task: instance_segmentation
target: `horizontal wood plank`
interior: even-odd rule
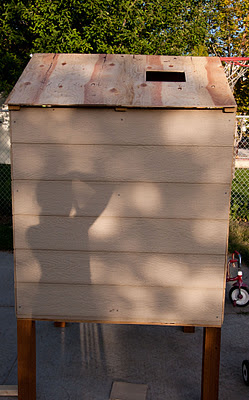
[[[210,289],[204,290],[200,288],[191,289],[181,288],[149,288],[145,287],[86,285],[87,286],[76,285],[72,286],[68,285],[39,284],[19,283],[17,290],[17,318],[44,318],[53,320],[62,319],[71,320],[114,321],[135,323],[157,323],[185,325],[221,326],[222,320],[223,289]]]
[[[17,397],[18,395],[18,386],[16,385],[0,385],[0,397]]]
[[[15,242],[15,247],[25,249],[103,251],[146,252],[202,254],[225,254],[227,239],[227,221],[211,220],[190,220],[135,218],[123,218],[101,217],[97,218],[87,217],[77,217],[27,216],[16,215],[14,218]]]
[[[107,144],[130,145],[167,145],[224,146],[233,146],[235,127],[235,116],[228,115],[219,110],[143,110],[129,109],[125,112],[117,112],[113,109],[79,108],[22,108],[21,112],[13,114],[12,121],[12,143],[46,143],[69,144]]]
[[[226,183],[230,184],[231,176],[233,147],[215,148],[211,147],[157,146],[138,146],[80,145],[14,144],[12,148],[13,170],[13,179],[75,180],[88,181],[130,181],[163,182],[210,183]]]
[[[29,283],[78,284],[114,285],[147,286],[177,287],[194,288],[223,288],[224,282],[224,274],[225,256],[215,255],[196,255],[141,253],[121,253],[66,251],[28,250],[21,250],[17,249],[15,254],[16,264],[16,281]]]
[[[71,181],[31,181],[19,180],[13,182],[13,195],[15,207],[15,214],[81,216],[100,216],[132,217],[171,218],[186,218],[227,219],[230,203],[230,186],[226,184],[197,184],[165,183],[104,183]]]

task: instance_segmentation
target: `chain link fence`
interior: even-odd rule
[[[244,221],[246,222],[249,221],[249,116],[238,116],[237,119],[236,147],[235,152],[236,152],[235,161],[235,168],[233,180],[232,185],[231,202],[230,215],[233,220]]]
[[[244,221],[249,221],[249,116],[242,116],[237,117],[238,123],[238,127],[236,137],[236,149],[234,177],[232,182],[231,205],[231,217],[233,220]],[[9,113],[7,107],[1,106],[0,109],[0,223],[11,223],[11,182],[10,159],[10,144],[9,121]]]
[[[7,107],[1,106],[0,111],[0,223],[11,223],[11,181],[10,158],[10,143],[9,120],[9,113]]]

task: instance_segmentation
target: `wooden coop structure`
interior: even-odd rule
[[[126,55],[34,54],[7,100],[11,115],[12,166],[16,309],[20,337],[34,335],[34,320],[76,321],[194,326],[206,327],[204,342],[218,340],[224,312],[225,272],[228,235],[229,210],[233,160],[236,104],[230,90],[219,58]],[[213,376],[218,356],[204,351],[203,367],[206,372],[203,376],[203,399],[215,398],[209,390],[217,390],[217,379],[210,389],[205,376]],[[20,392],[25,385],[20,382]]]

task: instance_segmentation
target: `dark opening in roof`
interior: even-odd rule
[[[146,81],[168,82],[186,82],[185,72],[171,71],[146,71]]]

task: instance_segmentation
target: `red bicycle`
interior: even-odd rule
[[[234,306],[243,307],[247,306],[249,303],[249,291],[248,287],[243,281],[242,276],[243,274],[241,268],[241,255],[236,250],[232,255],[232,259],[228,260],[227,267],[227,275],[226,280],[227,282],[231,282],[231,281],[235,282],[229,292],[229,297]],[[237,266],[237,274],[235,277],[231,277],[230,272],[230,267],[236,268]]]

